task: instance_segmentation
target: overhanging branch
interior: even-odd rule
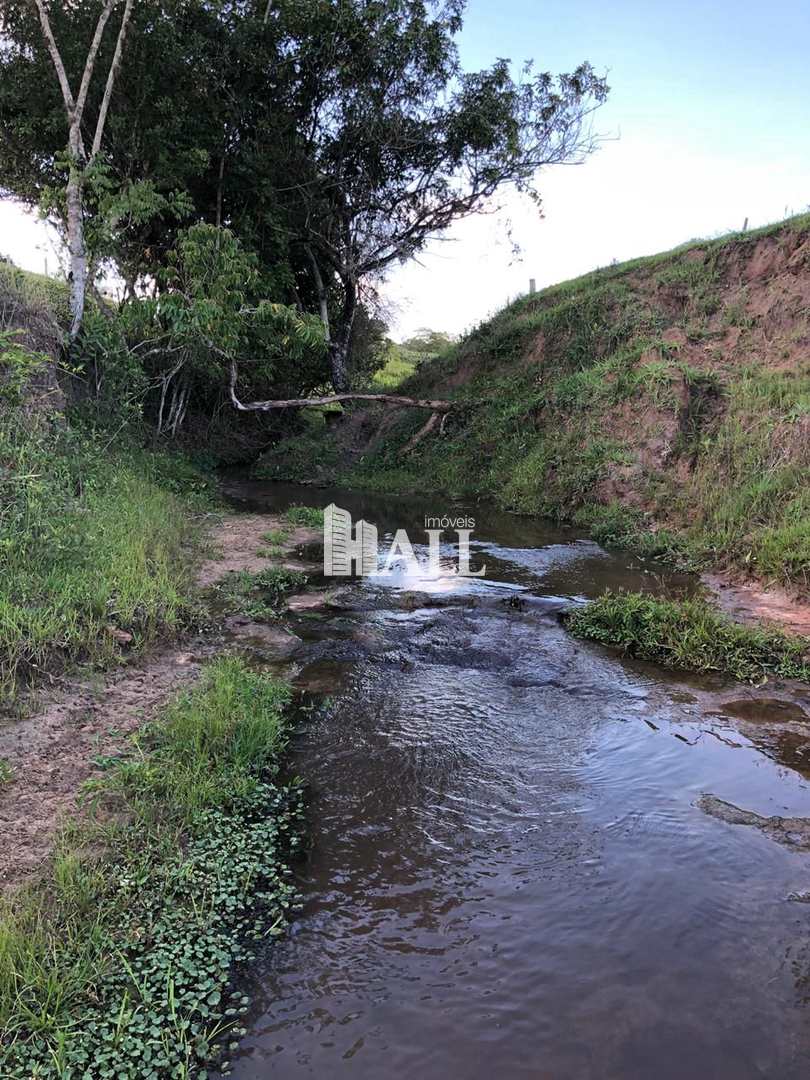
[[[382,403],[408,407],[428,409],[434,414],[446,414],[455,406],[455,402],[444,400],[420,399],[400,395],[359,393],[343,393],[313,397],[289,399],[280,399],[242,403],[236,395],[237,369],[236,363],[232,362],[230,368],[230,397],[232,405],[239,411],[263,411],[267,412],[279,409],[298,408],[357,400]]]

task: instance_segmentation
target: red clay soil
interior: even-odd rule
[[[723,574],[704,574],[702,580],[721,609],[736,621],[752,625],[769,624],[788,633],[810,637],[810,604],[806,601],[793,597],[778,585],[766,588],[756,583],[737,583]]]

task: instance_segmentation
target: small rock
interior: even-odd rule
[[[132,634],[112,625],[108,625],[106,628],[111,637],[121,645],[127,645],[132,643],[134,639]]]

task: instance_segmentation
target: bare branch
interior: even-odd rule
[[[327,343],[331,341],[327,293],[319,266],[312,249],[311,245],[305,244],[304,249],[311,263],[318,297],[320,314],[321,319],[324,326],[325,336]]]
[[[414,450],[419,443],[435,428],[440,418],[440,414],[436,412],[432,412],[430,416],[423,426],[416,432],[403,449],[402,453],[407,454]]]
[[[237,369],[236,363],[232,361],[230,369],[230,396],[233,406],[239,411],[262,411],[267,412],[279,409],[300,408],[356,400],[385,403],[401,406],[429,409],[434,415],[446,414],[457,403],[445,400],[417,399],[399,395],[359,393],[343,393],[314,397],[280,400],[259,401],[248,403],[241,402],[236,395]]]
[[[42,0],[34,0],[39,16],[44,36],[59,82],[69,121],[71,120],[75,109],[75,102],[69,84],[64,64],[55,40],[46,9]]]
[[[78,95],[76,100],[74,120],[77,125],[81,124],[87,96],[92,76],[96,58],[106,24],[118,0],[107,0],[101,12],[87,57]]]
[[[100,108],[90,158],[92,162],[99,152],[106,122],[107,115],[115,81],[121,62],[124,43],[133,5],[133,0],[127,0],[117,40],[114,54],[111,64]],[[113,0],[114,4],[118,0]]]

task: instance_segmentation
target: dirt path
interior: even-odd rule
[[[11,778],[0,786],[0,893],[23,883],[48,859],[61,818],[77,808],[82,785],[102,769],[107,761],[125,751],[130,734],[155,717],[171,696],[198,676],[203,662],[234,643],[257,644],[281,658],[289,652],[294,639],[280,627],[256,623],[245,617],[233,616],[225,621],[224,634],[200,636],[178,646],[154,651],[104,675],[89,678],[84,671],[71,680],[60,680],[58,689],[41,693],[33,713],[24,719],[0,721],[0,759],[8,762]],[[261,537],[267,530],[284,528],[281,520],[267,515],[242,515],[226,518],[212,533],[214,552],[200,567],[197,584],[204,590],[238,571],[257,572],[275,564],[304,570],[313,568],[294,557],[294,550],[300,545],[320,538],[318,530],[298,528],[287,533],[274,558],[257,554],[269,546]]]
[[[777,586],[767,587],[754,583],[737,583],[722,574],[709,573],[702,576],[702,580],[722,610],[734,620],[749,625],[770,624],[789,633],[810,637],[810,604],[792,597],[787,591]]]

